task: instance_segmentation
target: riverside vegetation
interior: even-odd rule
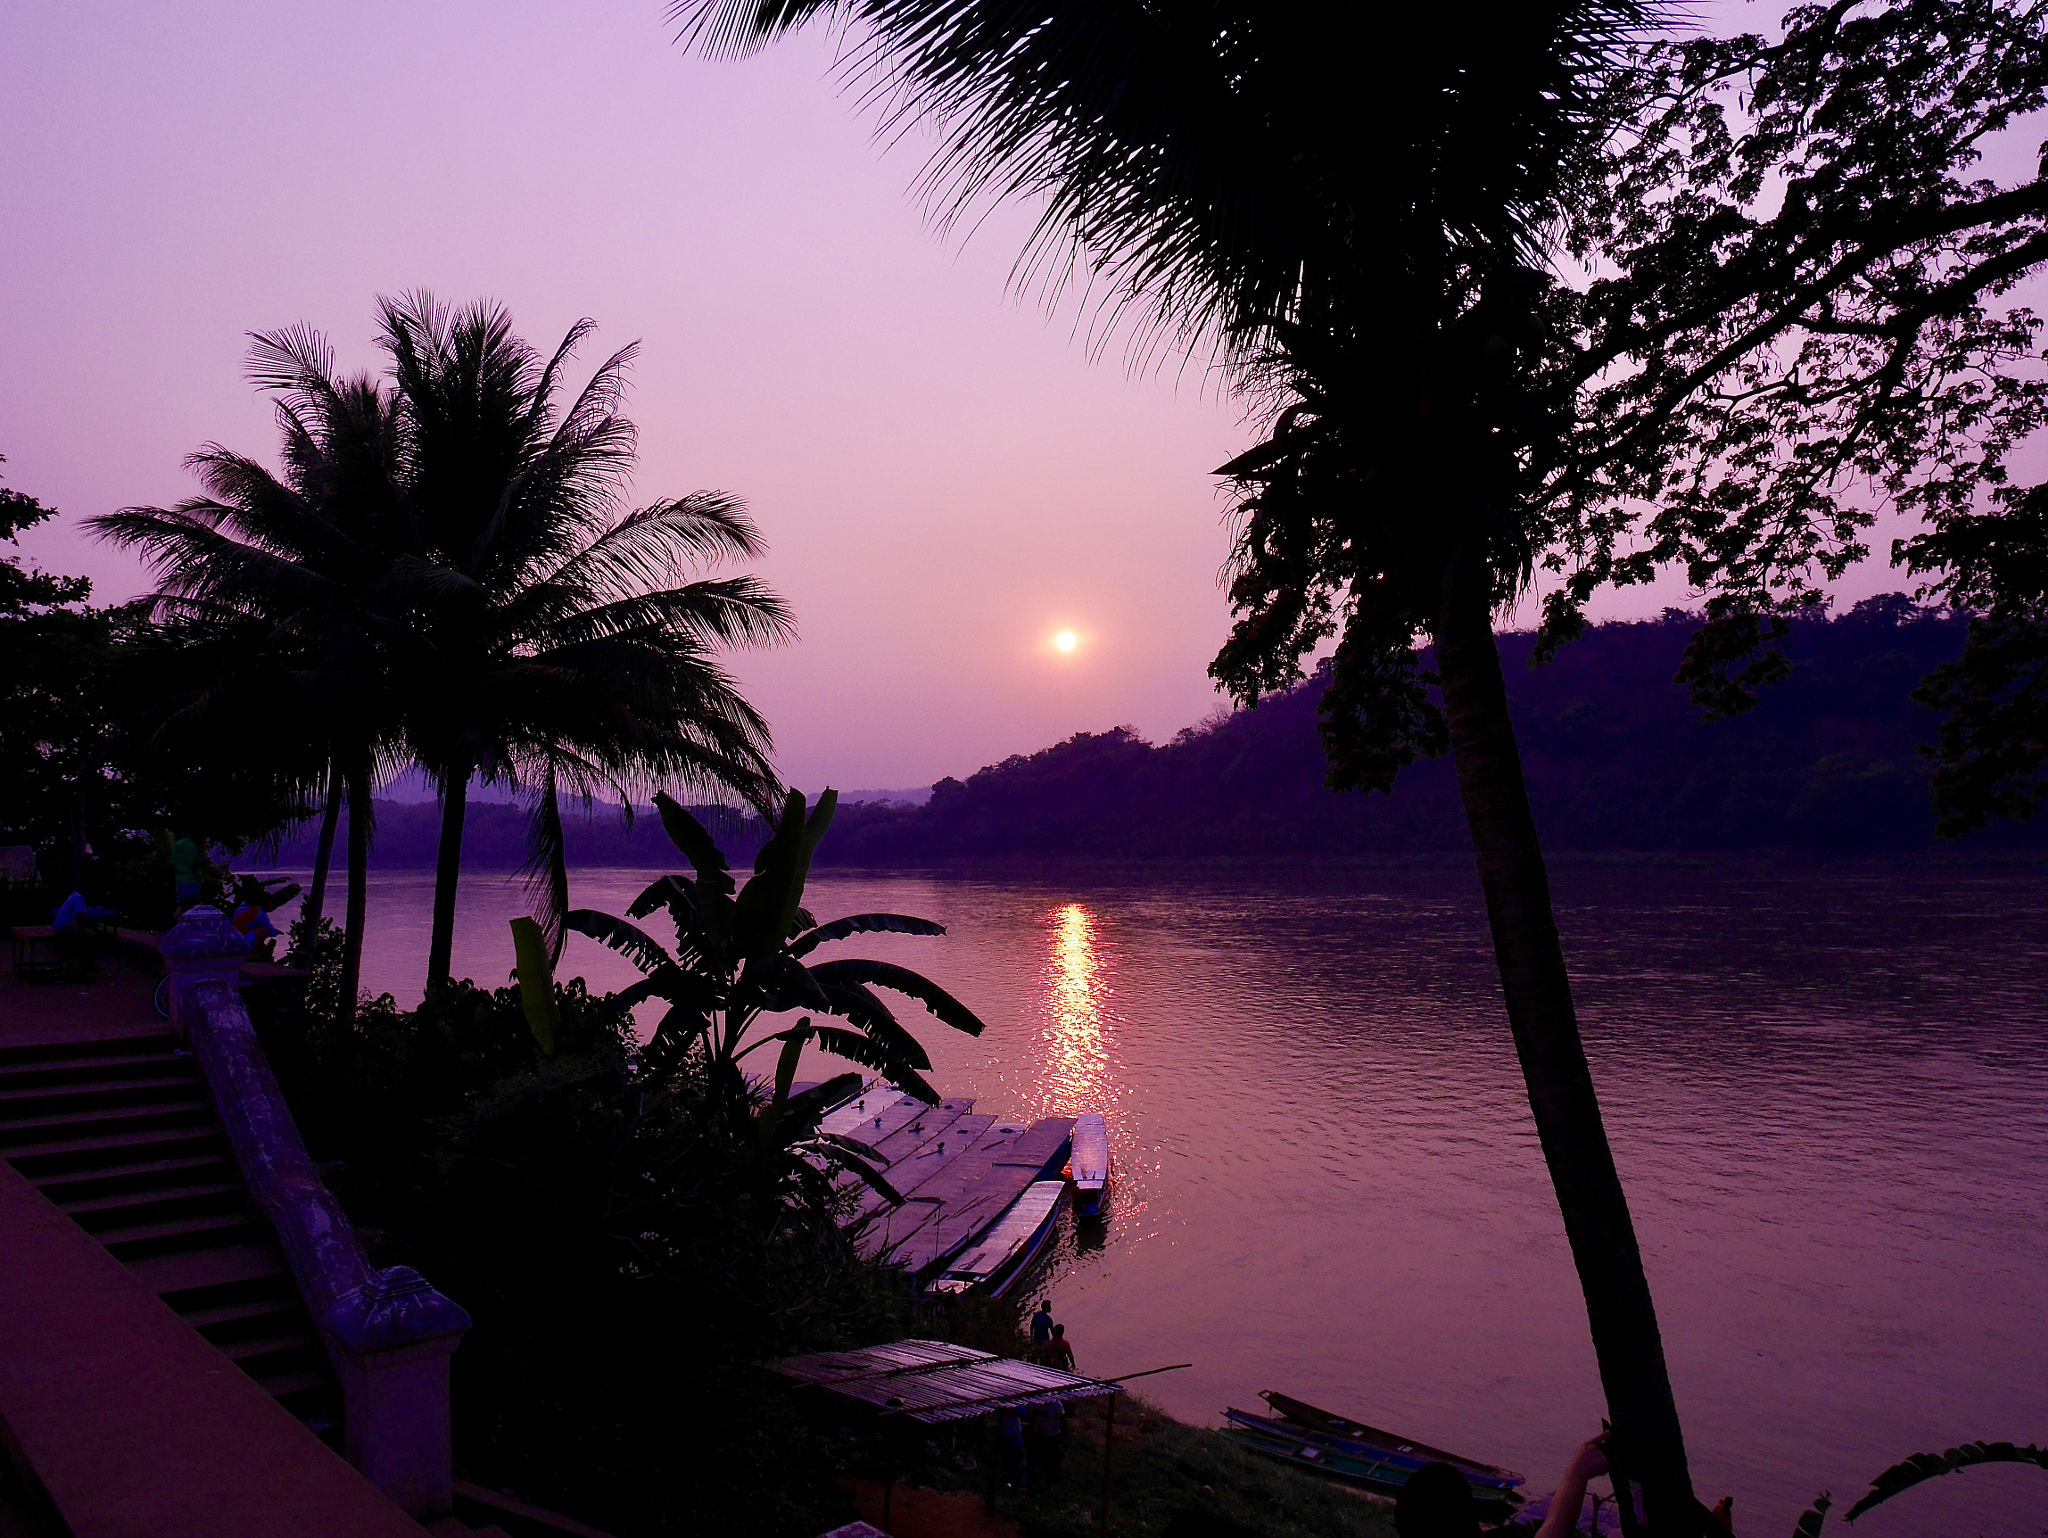
[[[868,932],[943,934],[926,921],[877,913],[817,924],[800,904],[806,871],[833,813],[794,796],[741,887],[703,825],[663,797],[663,822],[693,870],[654,882],[634,911],[666,910],[677,932],[672,950],[626,920],[579,910],[570,921],[641,960],[649,985],[594,998],[579,978],[556,984],[542,965],[512,988],[450,980],[405,1013],[388,996],[340,1010],[341,938],[327,919],[296,923],[292,956],[314,974],[302,1006],[266,1012],[258,1029],[308,1144],[384,1261],[414,1264],[471,1312],[475,1324],[454,1360],[456,1456],[473,1476],[631,1537],[704,1532],[790,1538],[822,1532],[854,1514],[840,1480],[893,1468],[941,1488],[984,1488],[954,1463],[841,1434],[838,1424],[810,1423],[759,1363],[782,1354],[887,1341],[935,1327],[893,1271],[862,1258],[839,1224],[851,1189],[832,1178],[840,1169],[888,1189],[854,1144],[816,1134],[817,1116],[850,1078],[794,1090],[798,1051],[819,1039],[930,1099],[923,1051],[872,990],[896,990],[961,1029],[979,1022],[939,987],[907,969],[864,961],[805,961],[817,946]],[[1312,1533],[1384,1538],[1386,1524],[1365,1502],[1284,1470],[1258,1466],[1219,1438],[1140,1409],[1119,1421],[1118,1533],[1303,1538]],[[1101,1452],[1082,1417],[1066,1482],[997,1500],[1031,1538],[1065,1538],[1091,1529]],[[948,1312],[938,1327],[998,1351],[1022,1341],[1017,1303],[970,1302]],[[794,1006],[838,1018],[839,1026],[800,1021],[748,1039],[756,1019]],[[767,1083],[742,1076],[749,1047],[780,1044],[779,1065]],[[644,1044],[632,1029],[632,1005],[659,997],[668,1007]]]

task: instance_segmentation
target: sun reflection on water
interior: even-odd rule
[[[1059,1115],[1107,1109],[1108,1027],[1106,1006],[1111,993],[1098,943],[1098,921],[1082,903],[1066,903],[1049,914],[1051,949],[1044,1041],[1046,1050],[1045,1111]]]

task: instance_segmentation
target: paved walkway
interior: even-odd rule
[[[169,1024],[157,1015],[152,1003],[155,977],[111,960],[103,963],[99,975],[85,982],[24,983],[9,971],[0,971],[0,1048],[60,1041],[101,1039],[147,1033],[169,1033]]]

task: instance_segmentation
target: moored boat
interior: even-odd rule
[[[1521,1482],[1520,1476],[1418,1444],[1403,1442],[1384,1432],[1377,1441],[1339,1435],[1229,1407],[1225,1412],[1233,1435],[1255,1450],[1320,1467],[1344,1477],[1397,1490],[1415,1471],[1433,1462],[1449,1463],[1465,1476],[1476,1500],[1520,1502],[1513,1487]]]
[[[935,1294],[1001,1296],[1023,1275],[1052,1233],[1067,1188],[1063,1180],[1041,1180],[1032,1184],[992,1223],[965,1246],[940,1276],[930,1283],[927,1290]]]
[[[887,1112],[914,1097],[891,1088],[879,1078],[870,1080],[859,1090],[828,1110],[818,1123],[819,1133],[859,1138],[863,1129],[874,1132]]]
[[[1072,1134],[1070,1169],[1076,1192],[1076,1212],[1084,1216],[1098,1215],[1106,1195],[1110,1166],[1109,1145],[1105,1119],[1100,1114],[1088,1113],[1076,1118]]]
[[[1268,1433],[1249,1426],[1233,1424],[1224,1428],[1224,1435],[1245,1449],[1297,1467],[1306,1467],[1330,1476],[1367,1486],[1382,1493],[1396,1493],[1414,1471],[1383,1460],[1357,1459],[1298,1438]]]
[[[1457,1466],[1478,1489],[1481,1483],[1510,1489],[1525,1482],[1522,1475],[1377,1427],[1359,1422],[1274,1391],[1261,1391],[1260,1395],[1280,1419],[1295,1428],[1351,1441],[1428,1462],[1439,1461]]]

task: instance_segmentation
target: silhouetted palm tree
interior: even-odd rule
[[[98,536],[142,552],[159,574],[153,615],[179,639],[177,679],[168,681],[165,716],[183,725],[188,743],[227,718],[246,736],[255,724],[265,757],[310,793],[327,792],[321,852],[323,866],[333,841],[337,794],[350,810],[341,1010],[351,1016],[358,990],[367,904],[366,866],[373,823],[371,791],[400,744],[400,723],[387,702],[403,636],[391,616],[392,568],[407,544],[406,521],[396,481],[402,432],[393,396],[368,376],[336,377],[331,350],[318,332],[295,328],[254,337],[248,370],[251,381],[273,392],[282,440],[282,476],[215,443],[186,460],[207,493],[167,508],[132,507],[87,521]]]
[[[1610,129],[1603,97],[1623,44],[1654,25],[1653,0],[1473,7],[1221,4],[1175,7],[1120,0],[678,0],[671,10],[712,51],[743,51],[819,16],[853,26],[852,71],[903,117],[935,118],[944,135],[924,183],[948,219],[986,198],[1025,194],[1045,209],[1021,270],[1053,288],[1083,276],[1110,318],[1138,316],[1140,341],[1213,347],[1278,413],[1270,440],[1223,469],[1242,492],[1234,603],[1243,617],[1213,671],[1249,698],[1297,678],[1300,657],[1341,634],[1326,726],[1335,781],[1383,788],[1420,752],[1453,751],[1482,878],[1511,1029],[1576,1262],[1622,1458],[1644,1484],[1656,1528],[1692,1528],[1698,1515],[1648,1284],[1586,1063],[1494,642],[1492,615],[1524,589],[1543,538],[1516,495],[1529,460],[1555,453],[1532,384],[1543,368],[1541,236]],[[1444,706],[1431,702],[1414,647],[1431,638]]]
[[[538,890],[538,917],[559,954],[566,897],[559,796],[632,795],[663,782],[770,806],[776,791],[767,726],[715,660],[722,647],[779,643],[794,631],[786,606],[753,576],[681,580],[698,565],[761,554],[763,546],[740,502],[706,491],[626,513],[621,501],[635,456],[635,427],[619,412],[632,345],[608,358],[573,399],[562,400],[562,371],[593,323],[581,320],[546,359],[513,333],[507,311],[486,301],[452,309],[424,293],[380,301],[380,343],[388,350],[407,429],[404,485],[423,551],[403,572],[416,651],[401,682],[407,742],[439,786],[443,806],[427,984],[448,979],[463,825],[471,780],[506,781],[535,791],[528,870]]]

